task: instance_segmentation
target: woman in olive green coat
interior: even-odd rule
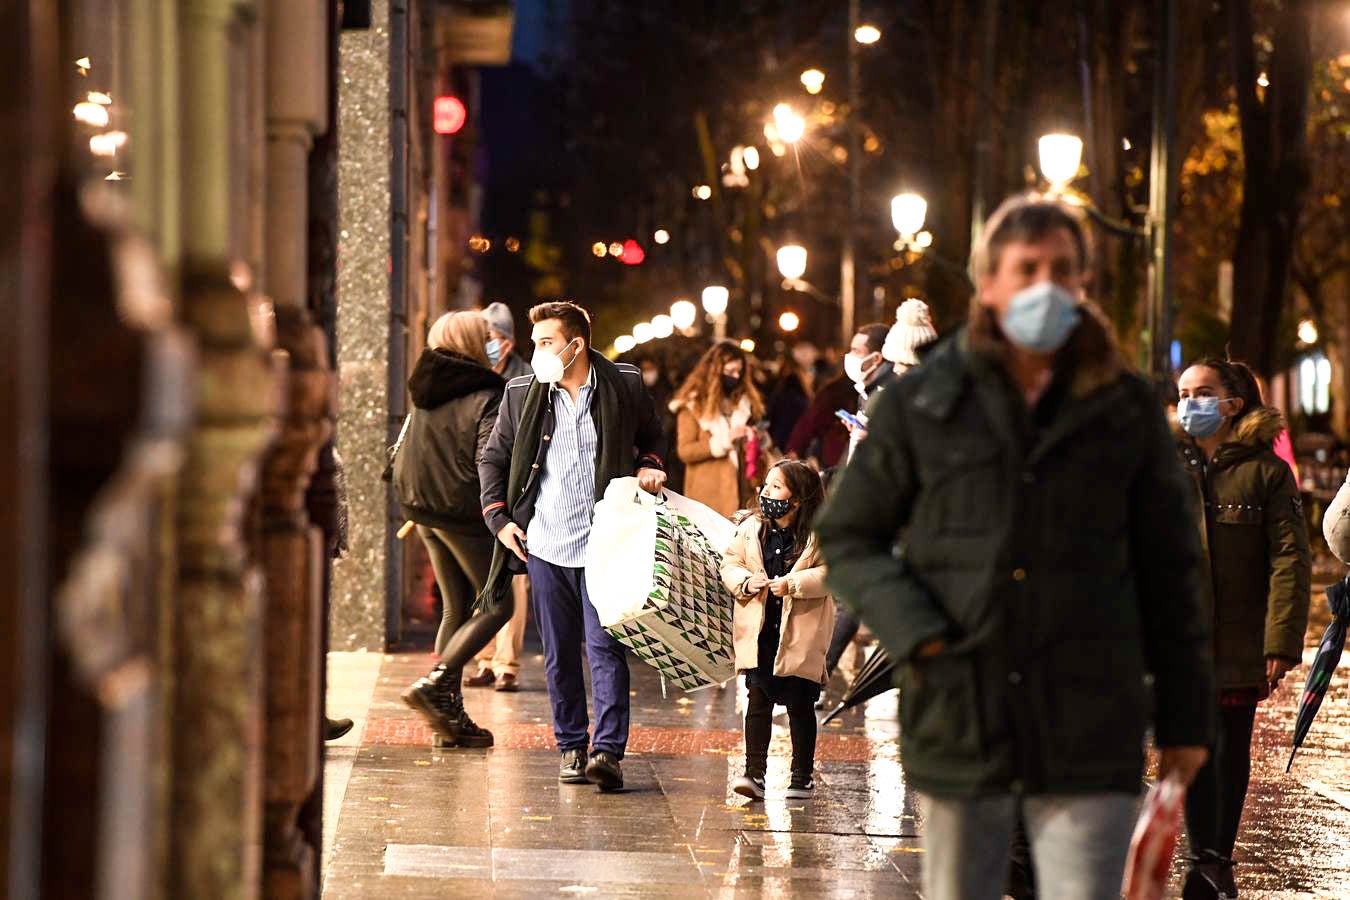
[[[1250,773],[1250,743],[1256,708],[1301,658],[1309,604],[1311,566],[1307,529],[1298,489],[1288,465],[1273,453],[1274,440],[1286,428],[1280,411],[1262,404],[1258,384],[1245,364],[1209,358],[1188,368],[1179,379],[1179,450],[1196,488],[1202,540],[1206,547],[1211,578],[1205,583],[1212,615],[1219,729],[1213,753],[1187,794],[1186,821],[1194,858],[1183,898],[1237,897],[1231,857],[1238,831]]]

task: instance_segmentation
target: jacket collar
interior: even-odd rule
[[[1272,450],[1274,442],[1287,426],[1282,412],[1274,407],[1263,406],[1255,409],[1242,418],[1228,441],[1218,447],[1210,464],[1220,468],[1234,465],[1262,452]],[[1184,431],[1176,417],[1172,415],[1168,418],[1174,435],[1186,458],[1203,459],[1203,455],[1194,439]]]
[[[408,381],[409,392],[415,406],[422,409],[434,409],[448,402],[483,390],[502,391],[506,385],[504,379],[482,364],[450,351],[441,349],[426,349],[420,356]]]
[[[917,370],[922,380],[912,402],[919,411],[941,421],[949,417],[968,387],[972,390],[1003,441],[1011,444],[1016,441],[1016,430],[1009,403],[1009,393],[999,381],[1010,348],[985,307],[975,307],[966,326],[934,347]],[[1108,389],[1118,384],[1128,370],[1105,318],[1095,304],[1083,303],[1084,317],[1067,343],[1056,356],[1055,366],[1071,368],[1070,389],[1062,410],[1031,453],[1031,462],[1045,454],[1050,448],[1098,419],[1113,406],[1116,393]]]

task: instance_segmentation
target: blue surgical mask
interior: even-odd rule
[[[1193,437],[1202,439],[1214,435],[1222,426],[1225,418],[1220,410],[1220,397],[1186,397],[1179,401],[1177,411],[1179,420],[1184,430]]]
[[[1050,355],[1060,349],[1082,319],[1075,296],[1053,282],[1045,281],[1026,288],[1014,295],[1001,319],[1002,331],[1009,341],[1028,352]]]
[[[490,364],[495,367],[501,359],[501,344],[500,340],[494,338],[488,340],[485,346],[485,352]]]

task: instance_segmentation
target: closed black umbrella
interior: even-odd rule
[[[845,710],[865,702],[894,688],[892,677],[895,666],[884,649],[879,644],[865,661],[841,699],[840,704],[823,719],[822,724],[827,724]]]
[[[1347,578],[1327,588],[1326,594],[1333,617],[1325,632],[1308,676],[1294,729],[1292,744],[1293,748],[1286,771],[1291,769],[1294,757],[1309,731],[1341,657],[1350,623],[1350,575]]]

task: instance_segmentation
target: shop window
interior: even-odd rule
[[[1330,411],[1331,362],[1321,351],[1315,351],[1303,357],[1298,366],[1298,394],[1300,411],[1307,416],[1324,415]]]

